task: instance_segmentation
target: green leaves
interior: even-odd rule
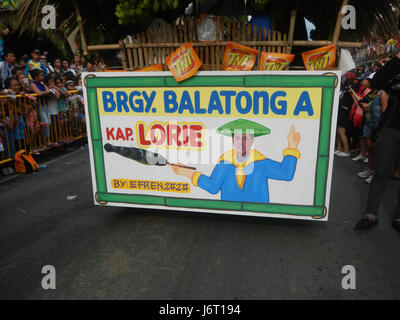
[[[115,14],[119,19],[119,24],[138,23],[147,19],[155,14],[160,12],[160,10],[165,11],[174,10],[178,9],[181,1],[179,0],[118,0],[118,5],[116,6],[116,10]]]

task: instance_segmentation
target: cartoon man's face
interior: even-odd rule
[[[233,142],[234,148],[237,152],[239,154],[243,156],[244,157],[248,155],[253,145],[254,141],[254,136],[250,134],[234,134],[233,137]]]

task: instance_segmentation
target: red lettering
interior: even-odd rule
[[[146,140],[145,135],[145,128],[144,124],[141,123],[137,125],[139,136],[139,141],[140,145],[145,146],[150,146],[152,141]]]
[[[151,140],[155,145],[160,146],[164,144],[166,139],[166,133],[164,127],[160,124],[156,124],[152,126],[150,132],[150,136]],[[157,139],[156,131],[158,130],[159,134],[159,139]]]
[[[126,140],[129,141],[131,137],[132,137],[134,132],[133,131],[131,128],[126,128],[125,131]],[[133,139],[132,140],[133,142]]]
[[[114,133],[114,128],[110,128],[106,127],[106,130],[107,140],[115,140]]]
[[[185,147],[188,147],[189,145],[189,132],[188,128],[189,129],[187,125],[183,125],[182,128],[182,142]]]
[[[118,128],[117,131],[116,140],[121,140],[125,141],[125,137],[121,128]]]
[[[190,128],[190,146],[194,148],[199,148],[203,147],[203,144],[201,140],[200,141],[197,139],[201,139],[202,135],[202,132],[201,132],[203,128],[201,125],[191,125]]]
[[[181,132],[181,128],[178,126],[174,124],[169,124],[167,125],[168,139],[168,146],[172,146],[174,143],[175,140],[177,146],[179,147],[183,144],[179,141],[179,136]]]

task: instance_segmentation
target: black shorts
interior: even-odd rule
[[[349,116],[350,112],[350,110],[347,110],[341,107],[339,107],[338,114],[337,126],[340,127],[347,128],[350,124]]]

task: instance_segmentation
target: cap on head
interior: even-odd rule
[[[365,74],[363,74],[359,77],[356,79],[360,81],[364,80],[369,79],[369,74],[363,73]]]
[[[35,49],[31,52],[34,53],[41,55],[41,54],[40,50],[36,49]]]
[[[252,134],[256,137],[267,135],[271,133],[270,129],[258,123],[251,121],[243,119],[239,119],[228,123],[221,127],[217,129],[217,133],[223,135],[231,137],[235,134]]]

